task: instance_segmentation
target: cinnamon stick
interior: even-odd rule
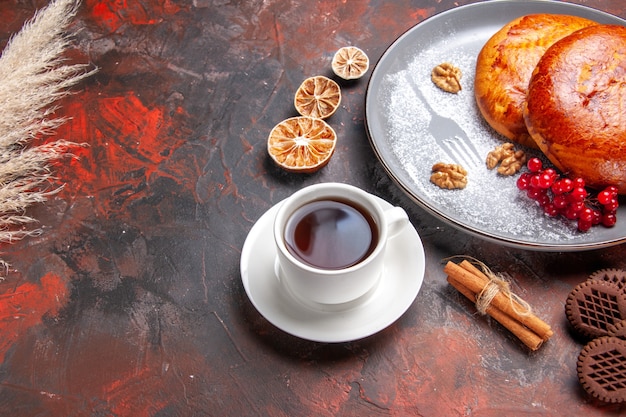
[[[525,345],[529,348],[534,351],[538,349],[543,344],[544,340],[532,331],[496,308],[489,306],[486,310],[487,314],[488,314],[506,328],[520,340]],[[448,282],[474,304],[476,301],[476,297],[474,293],[462,284],[450,276],[448,276]]]
[[[521,315],[517,312],[523,311],[524,307],[515,301],[500,292],[491,303],[505,313],[515,318],[538,335],[544,340],[548,340],[553,335],[553,331],[549,325],[532,313],[528,315]],[[470,272],[479,278],[484,283],[481,287],[481,292],[483,287],[489,282],[489,278],[479,269],[471,263],[466,260],[463,260],[460,265],[462,268]]]
[[[550,326],[533,314],[524,315],[517,312],[524,310],[523,306],[503,293],[498,293],[493,299],[486,312],[492,317],[513,333],[526,345],[533,350],[537,349],[542,343],[550,338],[553,333]],[[484,273],[469,262],[465,260],[459,265],[449,261],[443,270],[448,274],[448,282],[475,304],[478,296],[491,281]]]

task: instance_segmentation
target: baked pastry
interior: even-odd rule
[[[575,287],[568,296],[565,308],[566,316],[574,329],[583,336],[593,338],[607,335],[609,326],[626,319],[626,294],[614,283],[602,280],[586,280]]]
[[[508,23],[492,36],[482,48],[477,58],[474,88],[475,98],[479,109],[485,119],[496,131],[512,141],[536,148],[533,140],[529,137],[523,116],[523,105],[526,99],[527,89],[533,70],[546,50],[555,42],[579,29],[597,24],[590,20],[575,16],[548,14],[534,14],[520,17]]]
[[[600,188],[610,185],[617,186],[619,194],[626,194],[626,27],[617,25],[597,25],[581,29],[557,42],[546,51],[535,68],[529,85],[524,114],[526,126],[537,145],[556,167],[571,177],[582,177],[590,187]]]
[[[581,384],[588,393],[599,400],[609,403],[623,403],[626,399],[626,341],[615,337],[602,337],[589,342],[580,352],[577,363],[577,373]]]

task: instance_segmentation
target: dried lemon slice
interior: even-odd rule
[[[347,46],[339,49],[335,54],[331,64],[333,72],[338,76],[346,80],[357,79],[363,76],[367,71],[369,67],[369,59],[365,52],[358,48],[353,46]]]
[[[307,116],[299,116],[287,119],[277,124],[271,131],[268,138],[268,153],[277,165],[290,172],[305,173],[313,173],[327,164],[335,149],[337,137],[335,131],[324,120]]]
[[[294,104],[296,109],[300,115],[313,117],[323,119],[330,117],[338,109],[341,99],[341,93],[339,85],[335,81],[323,76],[314,76],[304,80],[296,92],[294,100]]]

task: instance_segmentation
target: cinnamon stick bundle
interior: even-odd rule
[[[491,300],[485,311],[489,315],[510,331],[531,350],[536,350],[553,335],[550,326],[537,317],[518,301],[510,296],[512,294],[499,291]],[[459,264],[449,261],[444,268],[444,272],[448,275],[447,281],[473,303],[477,303],[481,294],[493,280],[466,259]]]

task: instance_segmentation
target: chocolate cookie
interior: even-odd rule
[[[626,288],[626,271],[619,269],[602,269],[595,272],[589,276],[589,280],[603,280],[609,282],[615,283],[617,285],[623,290]]]
[[[574,329],[584,336],[592,338],[608,335],[607,327],[626,319],[626,293],[620,289],[618,285],[614,283],[602,280],[588,280],[575,287],[569,295],[567,299],[565,308],[567,317]]]
[[[626,340],[626,320],[622,320],[622,321],[616,323],[608,326],[607,328],[607,332],[608,336],[613,336],[622,339]]]
[[[613,403],[620,403],[626,400],[626,341],[615,337],[604,336],[593,340],[586,345],[579,355],[577,365],[577,371],[579,379],[584,388],[588,393],[602,401]]]

